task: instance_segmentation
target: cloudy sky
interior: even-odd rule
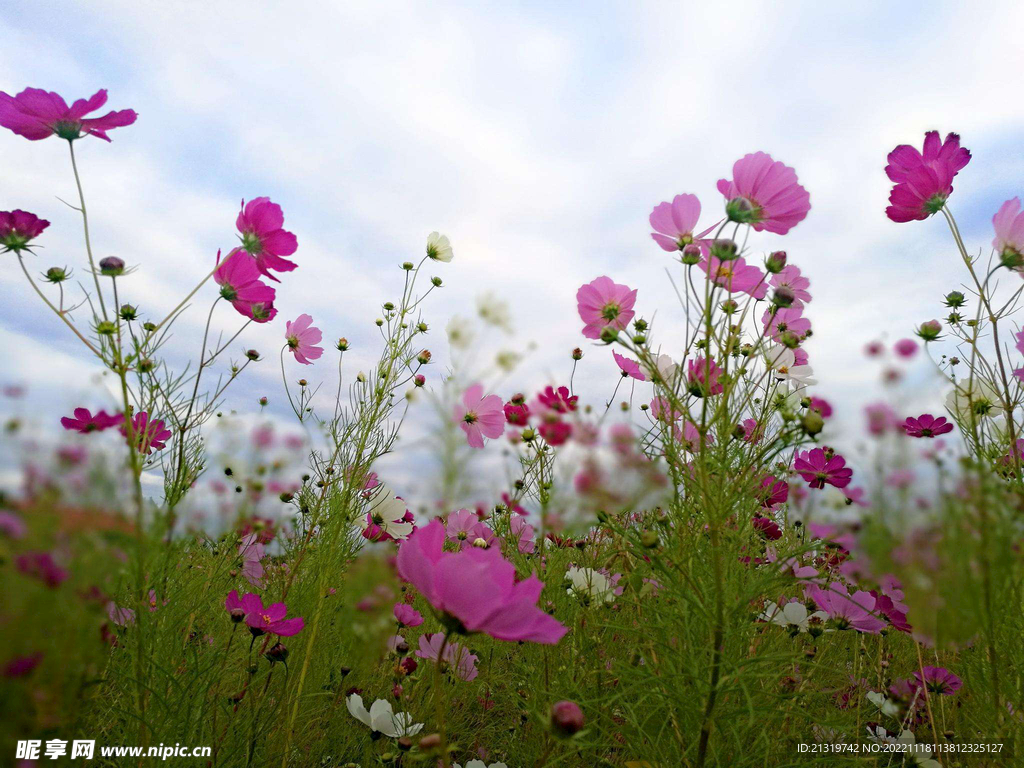
[[[576,287],[603,273],[639,289],[638,307],[670,333],[678,304],[663,271],[670,263],[647,234],[651,206],[682,191],[698,194],[710,224],[723,207],[714,185],[741,155],[762,149],[795,168],[811,196],[811,215],[784,239],[767,233],[750,242],[756,255],[783,247],[812,280],[814,336],[808,347],[824,395],[850,420],[876,391],[877,369],[864,364],[860,349],[872,338],[903,338],[917,322],[941,315],[939,297],[962,282],[963,272],[941,220],[896,226],[886,219],[885,155],[897,143],[920,143],[924,130],[959,131],[975,157],[958,179],[952,205],[971,246],[988,249],[991,215],[1003,200],[1022,192],[1024,103],[1018,94],[1024,5],[989,2],[984,11],[961,2],[824,4],[601,2],[416,3],[228,2],[46,2],[7,0],[0,11],[0,91],[36,86],[77,98],[108,87],[111,108],[135,108],[137,125],[113,133],[113,145],[89,138],[78,144],[97,253],[119,255],[138,268],[126,289],[146,315],[161,316],[211,268],[217,249],[232,247],[239,199],[267,195],[284,207],[287,227],[298,235],[300,269],[284,277],[278,292],[279,321],[246,333],[245,344],[268,352],[268,360],[236,393],[239,408],[263,394],[282,402],[276,358],[285,320],[308,311],[329,339],[344,335],[354,343],[356,364],[372,357],[379,304],[400,292],[399,262],[421,255],[429,231],[447,232],[455,246],[455,262],[437,267],[447,287],[427,311],[437,355],[445,361],[443,328],[453,313],[469,314],[480,291],[492,290],[510,304],[518,333],[506,346],[537,349],[509,389],[567,377],[569,349],[582,342],[574,298]],[[10,258],[0,274],[1,383],[24,383],[45,416],[97,399],[89,384],[96,367],[34,297]],[[5,131],[0,137],[0,209],[25,208],[52,220],[37,267],[83,265],[78,216],[55,199],[75,195],[65,145],[55,140],[31,143]],[[614,383],[610,354],[593,349],[576,379],[593,402],[607,398]],[[168,352],[184,354],[204,312],[198,305],[181,326]],[[333,382],[329,365],[305,373]]]

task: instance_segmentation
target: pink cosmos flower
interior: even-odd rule
[[[646,377],[641,370],[638,362],[612,351],[613,358],[622,372],[623,377],[630,377],[640,381],[645,381]]]
[[[523,396],[520,395],[515,397],[503,406],[503,410],[507,423],[514,426],[525,427],[529,421],[530,413],[529,406],[523,401]]]
[[[811,295],[808,290],[810,283],[809,279],[801,275],[800,269],[795,265],[787,265],[781,271],[771,276],[770,285],[775,288],[784,288],[789,290],[793,296],[792,306],[801,307],[806,303],[811,301]]]
[[[148,455],[154,450],[162,450],[165,446],[167,441],[172,435],[171,431],[165,428],[163,420],[156,419],[151,421],[147,412],[141,411],[132,419],[133,433],[138,451]],[[127,437],[126,427],[122,424],[119,432]]]
[[[132,609],[119,606],[113,601],[109,601],[106,606],[107,613],[109,620],[118,626],[124,627],[135,623],[136,612]]]
[[[75,408],[73,417],[62,417],[60,421],[62,425],[66,430],[79,432],[84,434],[96,431],[102,431],[124,423],[124,414],[117,414],[111,415],[102,410],[94,415],[86,408]]]
[[[758,300],[766,298],[768,287],[765,274],[759,267],[752,265],[748,265],[742,257],[724,261],[715,256],[709,254],[702,259],[698,267],[707,274],[711,280],[731,293],[738,292],[745,293]]]
[[[782,533],[781,529],[777,523],[766,517],[757,516],[752,519],[752,527],[759,535],[768,540],[774,541],[782,537]]]
[[[663,202],[655,206],[649,218],[650,226],[656,231],[650,234],[662,249],[669,252],[681,250],[687,245],[699,241],[712,230],[714,226],[696,235],[694,231],[701,212],[701,206],[697,196],[690,194],[681,194],[674,197],[671,203]]]
[[[18,678],[27,676],[35,669],[42,660],[45,655],[41,652],[37,652],[26,656],[16,657],[8,661],[3,668],[3,677],[8,678]]]
[[[673,408],[667,399],[659,396],[655,396],[650,403],[650,408],[652,416],[656,419],[668,423],[674,423],[682,416],[682,412]]]
[[[907,338],[899,340],[895,343],[893,348],[896,355],[905,359],[909,359],[915,355],[919,347],[917,343],[912,339]]]
[[[479,522],[479,518],[475,513],[465,509],[461,509],[449,514],[445,525],[445,529],[448,540],[455,542],[461,545],[469,540],[474,527]]]
[[[804,317],[802,307],[793,307],[786,308],[770,307],[766,309],[762,317],[762,322],[766,328],[766,334],[776,341],[780,341],[784,333],[791,333],[799,339],[803,339],[811,331],[811,323],[809,319]]]
[[[530,526],[522,516],[510,517],[509,524],[511,537],[516,543],[518,551],[523,554],[529,554],[535,552],[535,532],[532,526]]]
[[[638,291],[615,283],[606,276],[602,276],[580,287],[577,293],[578,312],[585,325],[582,335],[591,339],[600,339],[602,332],[606,327],[618,331],[625,329],[635,315],[633,309]]]
[[[261,599],[257,594],[247,593],[238,600],[238,605],[245,614],[245,622],[254,636],[259,636],[268,633],[283,637],[294,636],[304,628],[304,619],[300,617],[286,619],[287,607],[285,603],[281,602],[264,607]],[[237,600],[237,592],[234,591],[228,596],[233,605],[232,594]]]
[[[323,348],[315,346],[322,338],[322,332],[317,328],[312,326],[312,317],[307,314],[300,314],[296,320],[287,322],[285,336],[288,348],[293,354],[297,362],[311,366],[313,360],[320,358],[323,353]]]
[[[1021,211],[1021,203],[1018,197],[1005,201],[992,219],[995,236],[992,242],[993,247],[1000,255],[1007,254],[1024,254],[1024,215]],[[2,226],[0,226],[0,242],[2,242]],[[2,221],[2,214],[0,214],[0,221]]]
[[[242,575],[249,583],[256,587],[261,587],[265,570],[261,561],[265,554],[264,547],[256,533],[251,533],[242,538],[237,551],[242,558]]]
[[[848,485],[852,478],[852,469],[845,466],[845,459],[840,455],[836,454],[830,449],[816,448],[809,451],[798,453],[794,462],[794,470],[802,476],[811,488],[823,488],[826,483],[830,484],[838,488],[842,488]]]
[[[52,555],[48,552],[29,552],[19,555],[15,559],[15,564],[18,571],[26,575],[37,578],[50,588],[55,588],[69,578],[69,573],[56,563]]]
[[[107,131],[133,124],[138,117],[134,110],[113,111],[99,118],[85,118],[85,115],[103,107],[107,100],[107,90],[101,89],[88,99],[78,99],[69,107],[60,95],[34,88],[27,88],[14,97],[0,91],[0,125],[30,140],[41,140],[53,135],[72,141],[87,135],[93,135],[110,142]]]
[[[443,551],[444,527],[439,521],[434,520],[400,545],[397,560],[398,573],[404,579],[412,583],[432,606],[443,614],[442,621],[450,630],[468,633],[482,632],[500,640],[556,644],[568,629],[536,606],[544,584],[534,575],[517,583],[515,568],[502,557],[497,547],[485,549],[471,548],[454,553]]]
[[[22,539],[28,532],[27,526],[21,517],[14,513],[4,510],[0,510],[0,532],[12,539]]]
[[[697,426],[689,420],[685,420],[681,428],[676,427],[674,436],[686,451],[693,453],[698,452],[702,446],[715,444],[714,438],[712,434],[708,433],[702,436]]]
[[[868,592],[858,590],[851,597],[845,585],[839,582],[832,582],[826,590],[814,585],[809,585],[804,593],[814,601],[819,609],[826,612],[830,618],[838,623],[840,629],[852,628],[864,633],[877,634],[887,626],[885,621],[872,615],[875,610],[876,599]]]
[[[445,633],[426,633],[419,638],[419,649],[415,652],[416,656],[438,663],[439,657],[458,679],[468,682],[476,678],[478,674],[476,664],[478,657],[470,652],[463,646],[457,642],[449,641],[444,648],[443,658],[441,658],[441,648],[444,643]]]
[[[30,241],[39,236],[51,223],[31,213],[19,209],[11,211],[0,211],[0,247],[3,253],[10,252],[18,253],[24,250],[29,250]]]
[[[558,413],[566,413],[575,411],[577,406],[578,396],[571,396],[568,388],[564,386],[560,386],[556,391],[552,386],[547,386],[537,397],[539,403],[545,408]]]
[[[940,211],[953,190],[952,182],[957,173],[971,160],[971,154],[967,149],[960,147],[960,136],[951,132],[942,143],[936,130],[925,133],[923,152],[908,145],[898,145],[888,156],[888,164],[885,169],[887,176],[895,185],[890,193],[886,214],[892,221],[900,223],[915,220],[922,220]]]
[[[926,666],[921,670],[915,671],[913,676],[919,683],[923,683],[929,692],[941,695],[952,695],[962,687],[962,680],[956,675],[944,667]]]
[[[764,427],[758,423],[758,421],[752,418],[748,418],[742,422],[743,434],[743,440],[749,443],[755,444],[759,442],[764,435]]]
[[[423,623],[423,618],[421,614],[409,605],[402,603],[396,603],[393,609],[393,614],[397,622],[402,626],[412,628],[419,626]]]
[[[687,362],[687,390],[696,397],[706,397],[721,394],[724,390],[723,384],[719,381],[722,371],[713,359],[699,356]]]
[[[810,402],[810,408],[816,411],[821,415],[823,419],[827,419],[833,415],[833,409],[830,403],[822,398],[812,396],[809,398]]]
[[[865,415],[867,419],[867,428],[870,434],[875,436],[879,436],[891,430],[896,430],[900,422],[895,412],[888,404],[881,402],[865,405]]]
[[[733,180],[719,179],[718,189],[728,201],[727,210],[738,208],[746,213],[741,217],[730,216],[749,223],[757,231],[767,231],[783,235],[805,218],[810,209],[809,194],[798,182],[796,171],[781,162],[775,161],[766,153],[758,152],[744,156],[733,165]],[[751,207],[747,212],[746,203]]]
[[[572,425],[562,420],[555,415],[551,414],[546,414],[541,422],[538,426],[538,431],[542,438],[550,445],[556,447],[564,444],[568,441],[572,434]]]
[[[923,414],[916,418],[908,417],[904,423],[900,425],[909,436],[916,438],[931,438],[951,432],[953,428],[953,424],[947,421],[945,417],[935,417],[930,414]]]
[[[463,396],[461,404],[455,406],[453,413],[454,418],[466,435],[468,444],[474,448],[482,449],[484,445],[484,438],[498,438],[503,434],[505,422],[502,399],[496,394],[483,396],[484,389],[482,384],[474,384],[467,389]]]
[[[789,484],[784,480],[778,479],[773,475],[767,474],[760,481],[758,492],[758,496],[762,505],[767,508],[771,508],[787,501],[789,494]]]
[[[283,229],[284,217],[280,206],[271,202],[268,197],[259,197],[246,202],[242,200],[242,208],[236,220],[236,227],[241,234],[242,248],[255,257],[258,270],[269,279],[280,282],[269,271],[285,272],[295,270],[298,265],[282,257],[293,255],[297,249],[297,240],[294,234]]]
[[[260,281],[260,272],[253,257],[239,247],[230,252],[225,260],[219,264],[214,274],[214,281],[221,286],[220,296],[231,302],[239,313],[259,323],[270,322],[277,314],[277,310],[273,305],[276,295],[275,289]]]

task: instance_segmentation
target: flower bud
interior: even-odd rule
[[[737,258],[738,254],[738,247],[734,240],[724,238],[717,239],[712,242],[710,250],[711,256],[723,261],[728,261]]]
[[[45,278],[49,283],[57,284],[66,280],[69,276],[66,268],[56,267],[49,268],[45,274]]]
[[[607,326],[602,329],[600,336],[601,341],[608,343],[613,343],[619,334],[619,330],[611,326]]]
[[[414,264],[411,262],[407,261],[402,263],[401,268],[406,271],[410,271],[414,268]]]
[[[923,323],[918,327],[916,334],[926,342],[937,340],[941,335],[942,327],[939,321],[932,320]]]
[[[281,662],[285,662],[289,654],[287,648],[281,643],[277,641],[265,654],[266,658],[272,662],[270,663]]]
[[[308,382],[304,378],[298,380],[298,385],[303,388],[307,386]]]
[[[149,358],[143,358],[138,364],[138,368],[140,372],[146,373],[150,372],[155,368],[155,364],[153,360]]]
[[[426,333],[428,330],[428,323],[421,321],[416,326],[417,330],[421,333]]]
[[[381,318],[376,318],[375,323],[378,327],[382,327],[385,321]]]
[[[735,300],[731,299],[727,299],[722,302],[720,306],[723,312],[728,315],[734,314],[738,310],[739,306]]]
[[[269,402],[267,397],[265,396],[261,396],[258,401],[259,405],[262,406],[266,406]]]
[[[101,275],[115,277],[123,274],[125,269],[125,262],[117,256],[109,256],[100,260],[99,264]]]
[[[439,733],[432,733],[424,736],[420,739],[418,745],[420,749],[425,751],[429,750],[433,750],[437,748],[441,745],[441,738]]]
[[[417,374],[414,378],[414,387],[423,387],[425,384],[425,376],[421,374]]]
[[[422,365],[429,364],[432,356],[430,350],[422,350],[417,357],[417,361]]]
[[[824,420],[820,413],[815,409],[811,409],[804,414],[801,419],[801,425],[806,434],[813,436],[821,432],[824,426]]]
[[[641,318],[637,318],[633,324],[636,331],[641,332],[648,330],[648,324],[645,320]]]
[[[260,355],[258,351],[254,349],[248,349],[245,354],[248,360],[253,361],[257,361],[260,359]]]
[[[581,349],[577,347],[573,349],[571,355],[572,359],[577,361],[583,358],[583,353]]]
[[[442,287],[442,281],[440,277],[434,276],[431,279],[431,284],[435,287]]]
[[[1000,261],[1001,265],[1013,270],[1017,270],[1024,266],[1024,255],[1012,247],[1006,247],[1000,255]]]
[[[96,329],[97,334],[108,336],[115,334],[117,329],[115,324],[110,321],[102,321],[97,324]]]
[[[782,271],[785,267],[787,263],[787,253],[784,251],[775,251],[769,255],[765,262],[766,271],[771,274],[776,274]]]
[[[777,306],[785,308],[792,305],[796,297],[794,291],[790,288],[786,286],[780,286],[773,292],[772,302]]]
[[[579,706],[572,701],[562,700],[553,705],[551,709],[551,726],[556,735],[564,737],[572,736],[581,730],[584,724],[584,716]]]
[[[687,245],[683,248],[681,260],[684,265],[692,266],[700,262],[702,255],[702,251],[699,245],[692,243]]]
[[[659,537],[657,532],[652,530],[647,530],[642,533],[641,538],[641,542],[644,547],[650,549],[656,548],[659,544]]]
[[[349,350],[349,344],[347,338],[342,337],[338,339],[336,345],[336,349],[343,352]]]
[[[232,622],[236,623],[240,623],[244,620],[245,616],[245,611],[240,608],[237,608],[230,611],[230,617]]]
[[[390,312],[395,309],[395,305],[392,302],[388,301],[390,302],[386,302],[383,304],[383,308],[386,312]]]
[[[945,296],[945,306],[955,309],[961,308],[966,302],[964,294],[959,291],[952,291]]]
[[[148,333],[154,332],[157,328],[156,324],[147,321],[143,325],[143,329]]]

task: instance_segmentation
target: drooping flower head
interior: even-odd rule
[[[107,131],[133,124],[137,118],[137,113],[130,109],[110,112],[99,118],[85,118],[88,114],[103,107],[107,100],[107,90],[101,89],[90,98],[77,100],[69,107],[61,95],[34,88],[27,88],[13,97],[0,90],[0,125],[30,140],[42,140],[54,134],[71,142],[85,135],[93,135],[109,142]]]
[[[636,361],[621,355],[614,351],[612,352],[613,358],[620,369],[622,373],[623,377],[628,377],[645,382],[646,378],[640,367],[639,363]]]
[[[31,251],[31,241],[38,236],[49,226],[50,222],[40,218],[34,214],[17,209],[12,211],[0,211],[0,253],[14,252],[16,255],[22,251]]]
[[[995,236],[992,242],[993,247],[1006,264],[1018,261],[1024,256],[1024,214],[1021,210],[1020,198],[1016,197],[1004,202],[992,219]],[[0,228],[0,236],[2,236],[2,228]]]
[[[75,408],[73,417],[62,417],[60,421],[63,427],[67,430],[85,434],[96,431],[102,431],[124,423],[124,416],[120,414],[109,415],[103,409],[94,415],[87,408]]]
[[[484,438],[498,438],[503,434],[505,419],[501,397],[495,394],[484,396],[484,388],[482,384],[474,384],[467,389],[463,396],[461,403],[456,405],[453,411],[454,418],[466,435],[468,444],[474,448],[482,449],[484,445]]]
[[[277,315],[277,310],[273,305],[276,295],[275,289],[260,280],[260,272],[254,258],[241,248],[236,248],[230,252],[225,260],[219,264],[214,273],[214,281],[221,286],[220,295],[232,304],[239,313],[258,323],[267,323]]]
[[[162,450],[172,435],[171,431],[165,428],[164,421],[157,419],[150,420],[148,412],[143,411],[136,414],[132,420],[132,430],[137,450],[141,453],[149,455],[154,450]],[[123,423],[120,429],[121,433],[127,437],[127,430]]]
[[[271,280],[280,282],[269,271],[286,272],[297,269],[297,264],[284,258],[295,253],[297,249],[297,239],[294,234],[283,229],[284,217],[280,206],[270,201],[269,197],[258,197],[246,203],[243,199],[241,209],[236,221],[236,226],[241,235],[242,248],[255,258],[258,271]]]
[[[500,640],[556,644],[568,629],[535,605],[544,585],[535,575],[517,582],[515,568],[502,557],[498,547],[482,548],[471,547],[454,553],[443,551],[445,532],[442,522],[434,520],[400,545],[397,560],[397,568],[400,576],[411,583],[442,616],[442,621],[450,632],[482,632]]]
[[[317,328],[312,326],[312,317],[307,314],[301,314],[296,320],[287,322],[285,336],[288,348],[293,354],[298,363],[309,365],[323,354],[323,349],[315,345],[321,341],[323,333]]]
[[[720,179],[717,188],[727,199],[727,212],[732,220],[748,223],[757,231],[767,231],[783,235],[805,218],[810,209],[809,194],[798,182],[795,170],[763,152],[757,152],[743,157],[733,165],[733,180]]]
[[[714,255],[710,254],[699,262],[699,268],[707,274],[710,280],[731,293],[739,292],[748,294],[757,299],[764,299],[767,294],[768,287],[763,270],[753,265],[748,265],[742,257],[728,260],[721,260]]]
[[[923,152],[909,145],[898,145],[888,156],[888,163],[885,169],[887,175],[895,185],[890,193],[886,214],[892,221],[900,223],[915,220],[922,220],[940,211],[953,190],[952,182],[957,173],[971,160],[971,153],[960,145],[960,136],[954,133],[948,134],[944,142],[940,140],[938,131],[930,131],[925,134]]]
[[[650,234],[662,249],[669,252],[681,250],[687,245],[697,242],[711,231],[712,227],[696,235],[695,230],[701,211],[701,206],[697,196],[690,194],[681,194],[675,196],[672,202],[663,202],[655,206],[649,218],[650,225],[655,231]]]
[[[608,328],[618,331],[624,330],[635,315],[633,309],[638,291],[616,283],[606,276],[602,276],[580,287],[577,293],[578,312],[585,325],[582,335],[591,339],[600,339],[603,329]]]

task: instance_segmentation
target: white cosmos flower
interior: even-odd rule
[[[884,693],[869,691],[866,695],[867,699],[885,716],[895,717],[899,713],[899,709],[898,705],[888,699]]]
[[[788,368],[795,365],[795,354],[793,350],[783,345],[772,345],[764,350],[765,360],[767,365],[774,370],[781,368]]]
[[[415,735],[423,728],[423,724],[413,724],[411,714],[403,712],[394,713],[390,702],[380,699],[376,700],[367,712],[360,694],[351,694],[346,701],[348,710],[355,718],[376,732],[392,738]]]
[[[406,539],[413,530],[413,524],[404,520],[407,509],[405,502],[397,498],[390,489],[385,489],[373,499],[369,513],[369,519],[363,515],[359,521],[361,528],[365,530],[370,525],[370,520],[382,530],[397,540]]]
[[[427,256],[434,260],[445,262],[451,262],[453,258],[453,250],[448,237],[440,234],[435,231],[428,236],[427,245]]]
[[[477,309],[479,317],[485,322],[510,334],[513,330],[511,310],[509,304],[492,292],[488,292],[477,297]]]
[[[655,360],[655,371],[648,370],[652,377],[658,376],[664,383],[670,384],[674,381],[678,366],[670,356],[666,354],[661,354]]]
[[[572,585],[567,589],[567,594],[574,595],[589,603],[600,603],[614,600],[614,588],[609,579],[603,574],[593,569],[573,566],[567,570],[566,577]]]
[[[898,737],[889,735],[885,728],[881,726],[868,726],[868,738],[877,743],[904,746],[916,745],[916,738],[910,730],[903,730]],[[916,768],[942,768],[941,764],[932,758],[932,751],[922,743],[912,750],[908,750],[902,753],[904,758],[902,765],[907,766],[916,766]]]
[[[795,628],[800,632],[809,632],[811,620],[819,622],[823,625],[828,618],[827,614],[821,610],[810,614],[805,606],[799,602],[788,602],[781,609],[774,602],[768,601],[760,619],[788,629]]]
[[[999,396],[994,387],[990,382],[984,379],[976,379],[972,381],[966,381],[956,384],[953,390],[949,392],[945,400],[945,406],[958,420],[969,422],[972,414],[978,419],[997,415],[999,408]]]
[[[462,349],[468,348],[471,345],[474,338],[474,332],[472,326],[469,321],[462,317],[457,316],[452,316],[446,328],[449,343],[451,347]]]

